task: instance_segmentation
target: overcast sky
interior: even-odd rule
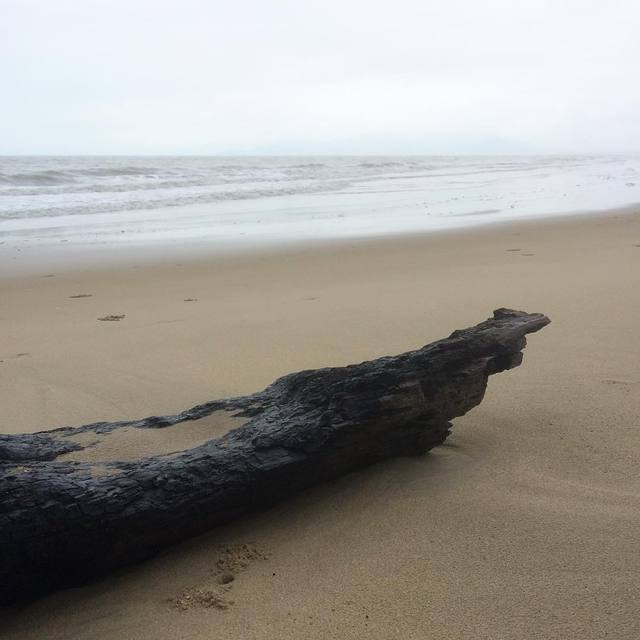
[[[640,151],[640,0],[289,0],[0,0],[0,154],[404,153],[483,153]]]

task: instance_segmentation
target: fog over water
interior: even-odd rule
[[[634,0],[605,3],[594,0],[443,0],[425,1],[329,0],[287,1],[157,0],[0,0],[0,157],[0,252],[11,257],[34,255],[45,246],[97,248],[203,242],[226,246],[436,230],[525,217],[606,209],[640,202],[640,83],[636,82],[640,47],[640,3]]]
[[[302,2],[251,0],[233,3],[220,0],[3,0],[0,4],[0,70],[3,98],[0,102],[0,154],[349,154],[578,153],[640,152],[640,85],[637,81],[640,52],[640,4],[635,0],[483,0],[398,0],[392,3],[373,0],[306,0]]]

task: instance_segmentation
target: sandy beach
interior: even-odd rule
[[[353,240],[199,259],[165,257],[148,263],[121,261],[118,266],[44,270],[40,273],[0,275],[0,397],[3,433],[20,433],[91,422],[173,413],[206,400],[254,392],[282,374],[301,369],[345,364],[410,350],[480,321],[502,306],[548,314],[553,324],[530,339],[522,368],[492,377],[484,403],[456,422],[449,441],[423,458],[392,460],[307,492],[271,510],[214,531],[95,584],[46,597],[22,609],[0,611],[0,636],[8,640],[275,639],[457,639],[631,640],[640,637],[640,549],[640,367],[640,209],[373,240]],[[221,571],[235,576],[225,587],[224,608],[198,596],[218,581]],[[192,446],[205,434],[188,430],[153,449],[164,452]],[[124,456],[147,444],[125,439],[103,455]]]

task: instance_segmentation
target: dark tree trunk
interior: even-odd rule
[[[344,367],[304,371],[285,376],[255,395],[205,403],[175,416],[154,417],[132,422],[100,423],[33,434],[0,436],[0,603],[7,604],[34,597],[60,587],[77,585],[122,566],[147,558],[168,545],[265,506],[299,490],[392,456],[422,454],[447,439],[453,418],[463,415],[482,401],[489,375],[520,365],[526,334],[539,330],[550,322],[545,316],[501,309],[489,320],[412,352]],[[223,436],[179,453],[100,463],[107,473],[95,476],[92,463],[57,459],[61,455],[84,447],[68,437],[86,433],[98,436],[120,429],[159,429],[203,418],[220,410],[247,418],[247,423]]]

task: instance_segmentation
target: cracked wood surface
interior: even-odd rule
[[[297,491],[392,456],[419,455],[444,442],[450,431],[452,419],[464,414],[482,401],[489,375],[520,365],[527,335],[550,323],[545,315],[500,309],[488,320],[412,352],[347,366],[297,372],[280,378],[264,390],[253,395],[209,402],[175,415],[127,422],[98,423],[24,435],[0,435],[0,604],[10,604],[42,595],[55,589],[82,584],[122,566],[148,558],[169,545],[273,503]],[[184,451],[125,460],[81,461],[65,454],[91,449],[91,436],[98,438],[124,430],[178,428],[221,411],[244,422],[239,428]]]

